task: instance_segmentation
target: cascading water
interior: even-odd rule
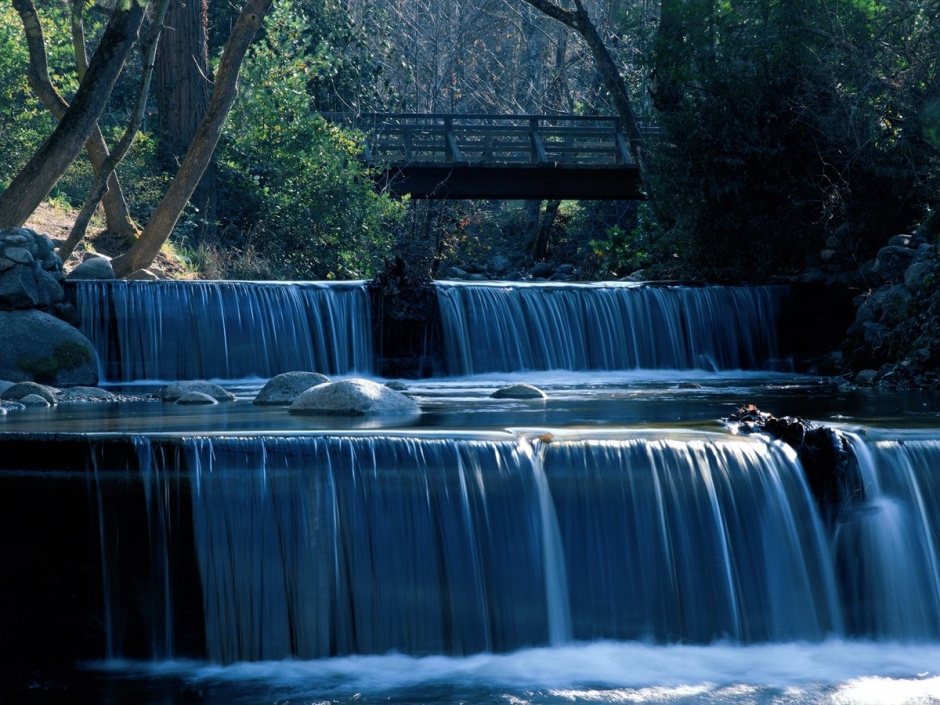
[[[834,536],[837,564],[845,594],[847,622],[852,634],[874,638],[913,639],[934,639],[940,636],[940,478],[940,440],[863,440],[859,435],[850,435],[862,476],[865,496],[842,517]]]
[[[784,286],[735,287],[667,287],[627,284],[494,284],[439,282],[437,288],[443,324],[448,368],[453,375],[529,370],[705,369],[710,370],[763,369],[784,364],[777,334],[788,289]]]
[[[293,370],[317,371],[325,374],[368,373],[372,370],[371,318],[368,295],[363,282],[326,283],[322,282],[286,283],[202,281],[177,282],[81,281],[74,283],[81,328],[100,354],[102,379],[112,382],[154,380],[266,378]]]
[[[387,653],[464,655],[603,638],[674,643],[820,641],[832,635],[900,639],[940,638],[940,586],[936,553],[940,496],[929,473],[940,458],[940,441],[870,444],[883,488],[870,494],[871,509],[846,518],[828,535],[794,453],[781,444],[702,433],[665,436],[660,432],[606,434],[569,432],[532,440],[528,431],[517,437],[504,434],[402,434],[188,439],[178,446],[173,463],[186,467],[192,506],[192,541],[201,584],[206,655],[215,663]],[[154,503],[153,490],[170,486],[155,468],[169,466],[162,445],[138,444],[150,507],[152,587],[147,593],[168,600],[176,591],[166,582],[166,518],[179,510]],[[166,617],[154,621],[155,645],[171,633],[173,607],[167,601]]]

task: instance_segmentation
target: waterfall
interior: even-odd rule
[[[843,630],[840,601],[824,529],[793,452],[779,445],[706,433],[678,439],[645,434],[607,440],[584,438],[546,442],[501,433],[442,435],[428,433],[382,437],[363,435],[182,439],[179,454],[191,486],[193,546],[201,585],[207,656],[219,663],[390,652],[462,655],[592,639],[640,639],[669,642],[818,640]],[[153,595],[172,595],[172,588],[154,585]],[[153,581],[164,580],[164,573],[154,568]],[[165,485],[151,476],[148,489]]]
[[[919,439],[867,440],[851,434],[852,447],[858,459],[864,485],[865,500],[840,519],[834,540],[837,564],[845,594],[848,626],[852,633],[873,638],[918,639],[937,638],[940,633],[940,566],[937,551],[940,541],[940,441]]]
[[[267,378],[282,372],[298,370],[317,371],[325,374],[368,373],[372,368],[371,316],[367,291],[364,282],[334,283],[315,282],[293,283],[202,281],[176,282],[84,281],[74,282],[81,329],[97,349],[102,367],[100,378],[109,381]]]
[[[558,537],[558,528],[544,526],[554,515],[545,505],[531,446],[512,439],[334,437],[201,440],[193,444],[195,545],[203,583],[207,652],[217,662],[298,657],[307,659],[339,654],[379,654],[394,650],[417,654],[464,654],[485,651],[506,651],[566,638],[566,617],[558,606],[567,603],[558,562],[545,560],[559,551],[543,544]]]
[[[729,286],[692,287],[654,286],[617,283],[595,284],[494,284],[439,282],[437,288],[443,322],[448,369],[455,375],[528,370],[556,370],[701,369],[710,370],[765,369],[781,364],[782,351],[777,334],[788,289],[784,286],[733,287]]]

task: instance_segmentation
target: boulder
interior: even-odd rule
[[[934,262],[927,260],[913,263],[905,272],[904,277],[904,283],[911,292],[916,295],[920,293],[932,280],[931,274],[934,268]]]
[[[497,390],[491,394],[491,398],[500,399],[546,399],[547,395],[540,389],[532,385],[523,383],[519,383],[504,387]]]
[[[403,392],[408,389],[407,385],[399,380],[391,380],[387,382],[386,381],[385,386],[393,390]]]
[[[17,402],[8,401],[0,399],[0,415],[3,415],[11,411],[20,411],[25,409],[25,405],[21,403]]]
[[[273,376],[262,388],[254,400],[253,404],[264,405],[287,405],[293,402],[300,394],[314,386],[331,382],[328,377],[319,373],[302,371],[293,371]]]
[[[56,403],[56,394],[58,390],[54,388],[34,382],[28,381],[12,385],[3,391],[2,398],[8,401],[21,401],[28,396],[34,396],[42,398],[49,405]]]
[[[111,402],[117,400],[117,397],[109,391],[97,387],[87,386],[75,386],[61,391],[55,395],[58,403]]]
[[[61,264],[53,249],[54,245],[48,237],[24,228],[0,229],[0,309],[9,310],[48,307],[63,299]]]
[[[541,278],[546,279],[554,273],[554,268],[546,262],[538,262],[531,268],[531,275],[535,278]]]
[[[132,272],[126,276],[127,280],[155,281],[161,279],[158,275],[148,269],[140,269]]]
[[[66,278],[72,280],[112,280],[117,279],[109,258],[102,256],[94,256],[85,260],[71,271]]]
[[[49,407],[53,405],[44,398],[35,394],[30,394],[21,398],[19,401],[24,407]]]
[[[879,251],[871,271],[885,282],[894,283],[903,282],[905,270],[914,262],[917,252],[906,247],[892,246],[886,246]]]
[[[869,387],[874,385],[878,376],[878,371],[871,369],[864,369],[857,373],[854,381],[858,386]]]
[[[307,390],[297,397],[289,408],[289,413],[301,415],[338,415],[349,416],[382,415],[412,415],[420,413],[420,406],[410,398],[399,392],[372,381],[361,379],[349,379],[317,386]]]
[[[218,401],[235,401],[236,396],[216,384],[200,380],[195,381],[182,381],[174,383],[163,388],[157,392],[157,397],[166,402],[175,402],[185,395],[194,392],[205,394]]]
[[[175,403],[179,405],[214,405],[220,403],[212,396],[202,392],[192,391],[184,394],[177,399],[176,399]]]
[[[98,381],[98,367],[96,353],[90,341],[74,327],[46,313],[36,310],[0,311],[0,378],[16,382],[32,380],[61,387],[79,385],[94,386]]]

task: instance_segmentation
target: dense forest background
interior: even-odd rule
[[[395,255],[429,276],[443,276],[449,267],[504,256],[519,270],[539,259],[575,264],[583,278],[615,278],[642,269],[648,277],[759,278],[790,274],[817,263],[824,248],[847,251],[860,265],[893,235],[918,230],[934,242],[940,229],[940,0],[585,0],[559,6],[585,12],[615,63],[636,119],[655,130],[643,146],[647,200],[640,202],[399,201],[377,192],[361,158],[362,136],[324,121],[321,112],[401,112],[617,114],[617,107],[592,51],[581,35],[525,0],[275,0],[241,67],[240,90],[207,171],[172,233],[172,244],[201,276],[239,278],[369,278]],[[171,0],[146,112],[118,172],[133,223],[146,224],[172,181],[205,103],[239,8],[214,0],[185,4]],[[56,119],[28,84],[29,56],[23,21],[12,3],[0,3],[0,186],[5,188],[56,127]],[[79,86],[75,47],[75,16],[79,17],[90,54],[114,10],[76,0],[41,0],[35,4],[45,37],[50,79],[67,102]],[[132,114],[146,54],[132,50],[98,125],[107,145],[117,144]],[[81,208],[93,181],[92,163],[83,152],[49,195],[60,208]]]

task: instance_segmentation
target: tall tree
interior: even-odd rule
[[[167,13],[166,28],[157,55],[155,82],[158,133],[163,151],[177,166],[186,153],[208,108],[211,89],[211,73],[208,48],[208,9],[206,0],[171,0]],[[199,231],[200,239],[211,238],[213,232],[217,199],[214,167],[211,160],[190,200],[191,205],[198,209],[200,226]]]
[[[179,171],[139,237],[126,252],[114,259],[112,263],[116,275],[123,276],[150,265],[170,235],[211,159],[224,125],[238,92],[238,77],[242,61],[273,0],[247,0],[234,26],[223,51],[208,109],[186,154]]]
[[[0,196],[0,228],[21,226],[35,210],[79,154],[106,106],[114,85],[138,36],[145,12],[144,6],[132,1],[126,9],[120,7],[114,10],[72,102],[50,137],[43,143]]]

